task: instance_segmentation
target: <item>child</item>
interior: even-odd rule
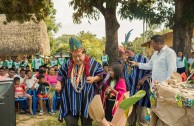
[[[47,81],[46,80],[44,76],[45,75],[39,75],[38,78],[39,82],[39,86],[37,91],[37,95],[39,99],[40,109],[40,111],[39,115],[43,115],[43,105],[42,98],[48,98],[49,100],[51,110],[52,111],[48,113],[53,114],[54,114],[52,100],[52,94],[51,96],[48,92],[49,87],[51,87],[50,83]]]
[[[14,80],[14,86],[15,98],[23,98],[27,97],[29,101],[29,106],[30,114],[33,115],[32,108],[32,96],[26,93],[26,92],[28,89],[24,84],[20,84],[20,78],[19,77],[15,77]]]
[[[106,83],[102,96],[102,100],[105,110],[105,118],[109,121],[111,121],[113,117],[113,115],[115,111],[112,111],[114,106],[115,102],[119,100],[122,95],[126,92],[126,85],[125,81],[122,76],[122,72],[121,65],[119,63],[115,63],[111,65],[110,65],[109,69],[110,73],[110,77],[109,78],[106,82]]]

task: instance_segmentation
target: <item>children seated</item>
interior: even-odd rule
[[[19,77],[15,77],[14,80],[14,86],[15,98],[28,98],[28,101],[30,102],[28,102],[30,114],[33,115],[32,108],[32,96],[26,93],[26,92],[28,89],[24,84],[20,84],[20,78]]]
[[[39,99],[40,108],[40,112],[39,115],[43,115],[43,100],[41,99],[46,98],[50,99],[49,100],[50,106],[51,111],[48,113],[53,114],[54,114],[53,105],[52,94],[49,94],[49,89],[51,86],[49,82],[47,81],[46,80],[44,75],[39,75],[38,77],[39,83],[38,81],[39,86],[37,91],[37,95]]]

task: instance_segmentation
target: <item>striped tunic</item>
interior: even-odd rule
[[[131,72],[132,73],[128,73],[127,70],[127,66],[125,63],[124,68],[124,77],[126,81],[127,86],[127,90],[131,91],[130,92],[130,96],[134,95],[138,90],[137,87],[138,81],[144,77],[146,75],[150,74],[150,71],[142,70],[135,66]],[[145,98],[140,99],[140,101],[138,103],[139,106],[144,106],[150,108],[151,106],[150,101],[149,97],[150,99],[150,92],[149,94],[150,87],[149,82],[146,80],[140,90],[145,90],[146,92],[146,96],[143,97]],[[141,55],[135,54],[134,61],[137,62],[145,63],[147,62],[147,58],[145,58],[145,57]]]
[[[77,93],[74,89],[71,83],[70,78],[67,77],[68,73],[68,67],[70,64],[70,60],[68,60],[59,70],[59,75],[58,80],[62,82],[61,101],[60,111],[59,120],[63,120],[61,119],[69,115],[77,116],[81,115],[87,118],[88,116],[88,106],[95,94],[95,89],[97,88],[95,84],[87,84],[86,81],[86,76],[84,76],[83,83],[84,83],[84,87],[81,93]],[[95,61],[95,66],[93,71],[92,76],[100,75],[103,73],[103,69],[101,66],[101,64]],[[89,70],[91,74],[91,67],[93,66],[94,60],[95,59],[90,59],[90,68]],[[76,67],[76,72],[78,69],[78,67]],[[81,81],[79,84],[80,85]]]

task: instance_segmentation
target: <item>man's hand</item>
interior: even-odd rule
[[[35,79],[35,83],[39,83],[39,79],[37,79],[36,81]]]
[[[138,91],[140,88],[141,88],[145,81],[146,80],[142,78],[142,79],[139,80],[137,86]]]
[[[87,83],[91,84],[95,82],[96,78],[95,80],[95,77],[90,76],[86,78],[86,83]]]
[[[129,61],[130,65],[133,66],[138,66],[138,63],[134,61]]]

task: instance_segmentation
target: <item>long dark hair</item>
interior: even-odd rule
[[[110,66],[113,70],[114,74],[114,78],[112,78],[111,75],[107,81],[109,86],[111,84],[109,83],[113,80],[114,80],[116,81],[116,85],[117,84],[120,78],[123,78],[123,72],[121,66],[118,62],[113,62],[115,63],[111,63]]]
[[[178,53],[181,52],[182,53],[181,60],[182,62],[184,57],[183,58],[183,53],[180,49],[180,51],[178,51]]]

